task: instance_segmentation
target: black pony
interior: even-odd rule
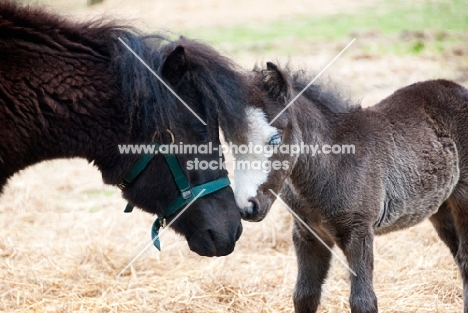
[[[147,144],[155,140],[161,143],[170,143],[169,129],[176,142],[200,146],[209,142],[219,144],[219,126],[227,139],[242,138],[241,130],[245,122],[243,110],[237,109],[245,105],[245,81],[243,73],[230,61],[208,46],[185,38],[170,42],[162,36],[140,34],[137,30],[108,21],[77,23],[46,12],[39,8],[18,5],[13,2],[0,1],[0,190],[13,174],[26,167],[47,159],[81,157],[95,164],[101,172],[105,184],[118,185],[141,156],[133,154],[120,154],[118,144]],[[231,253],[242,231],[240,213],[235,204],[231,187],[220,190],[198,200],[172,224],[174,229],[185,236],[192,250],[204,256],[221,256]],[[165,215],[165,208],[181,195],[164,156],[158,153],[136,179],[125,187],[122,194],[131,204],[153,214]],[[220,166],[218,170],[183,170],[190,184],[194,186],[227,177],[227,171]],[[207,125],[206,126],[183,105],[124,45],[119,38],[126,44],[169,84],[173,89]],[[219,160],[218,152],[202,154],[177,155],[182,166],[194,158],[208,161]]]
[[[401,89],[374,106],[365,109],[343,100],[336,92],[319,85],[312,85],[283,113],[274,119],[296,95],[305,88],[312,77],[300,72],[282,71],[270,62],[265,70],[253,72],[252,89],[256,95],[249,109],[249,140],[267,147],[275,144],[278,154],[243,156],[244,160],[252,159],[273,162],[282,165],[268,172],[257,171],[254,180],[241,170],[236,173],[236,199],[243,208],[243,218],[257,222],[265,216],[278,193],[300,219],[294,219],[293,239],[298,265],[298,275],[294,295],[295,312],[306,313],[316,312],[320,301],[322,285],[326,278],[332,255],[330,251],[323,243],[331,247],[336,243],[344,253],[352,270],[350,304],[352,313],[374,313],[378,311],[376,295],[373,290],[373,236],[409,227],[429,218],[440,237],[449,248],[459,266],[463,282],[464,312],[468,312],[468,90],[452,81],[436,80],[417,83]],[[310,229],[324,241],[321,243]]]

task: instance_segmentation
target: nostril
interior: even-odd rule
[[[242,208],[241,214],[244,219],[250,220],[256,216],[258,214],[260,206],[258,200],[254,197],[253,197],[248,200],[249,201],[247,205]]]
[[[258,210],[260,207],[260,206],[259,202],[257,198],[254,197],[249,199],[249,204],[250,202],[254,212],[258,212]]]
[[[242,219],[247,221],[256,222],[263,220],[263,219],[268,211],[262,211],[263,209],[260,204],[260,202],[258,198],[257,197],[253,197],[248,200],[249,201],[249,205],[245,207],[241,210],[241,215]]]
[[[250,200],[246,206],[244,206],[243,210],[245,214],[252,215],[256,211],[257,207],[255,203],[256,202],[251,201]]]

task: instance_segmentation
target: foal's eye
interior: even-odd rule
[[[281,142],[282,138],[280,134],[276,134],[274,135],[270,138],[270,139],[268,143],[270,145],[279,145]]]

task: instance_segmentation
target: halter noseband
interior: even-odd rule
[[[158,250],[161,250],[159,236],[159,229],[166,227],[166,219],[175,213],[185,205],[189,203],[200,193],[199,198],[206,196],[230,185],[230,181],[228,177],[222,177],[194,187],[191,186],[185,175],[175,154],[169,153],[164,153],[165,160],[168,165],[179,191],[178,197],[167,206],[163,216],[159,217],[154,221],[151,232],[152,239],[155,246]],[[160,143],[156,142],[154,137],[151,143],[155,148],[154,154],[145,154],[135,162],[135,163],[123,178],[121,182],[117,186],[122,190],[126,189],[144,170],[152,159],[159,151]],[[128,203],[125,208],[124,212],[129,213],[133,211],[134,206]],[[175,143],[173,133],[167,130],[170,135],[172,140],[171,144]]]

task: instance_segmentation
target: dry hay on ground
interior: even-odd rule
[[[150,241],[149,230],[153,219],[147,214],[137,211],[129,215],[121,213],[125,203],[116,189],[102,185],[97,171],[85,162],[76,160],[44,163],[23,172],[11,181],[1,199],[0,210],[0,312],[293,312],[291,296],[296,274],[296,264],[290,237],[291,217],[284,208],[276,206],[263,223],[244,223],[245,229],[233,255],[220,258],[203,258],[190,252],[184,239],[169,231],[162,236],[163,250],[161,254],[151,247],[120,278],[115,275]],[[428,222],[411,229],[377,238],[375,245],[375,288],[382,312],[460,312],[462,307],[461,281],[449,251],[438,239]],[[335,260],[324,290],[323,303],[320,312],[347,312],[349,287],[346,269]]]
[[[163,252],[159,253],[151,246],[121,278],[115,276],[150,240],[149,230],[154,218],[137,210],[129,215],[121,213],[125,204],[116,188],[103,186],[99,173],[84,161],[73,160],[42,163],[23,172],[11,180],[0,200],[0,312],[272,312],[294,312],[291,298],[297,270],[291,240],[291,217],[284,208],[276,206],[262,224],[244,223],[245,229],[233,255],[221,258],[202,258],[190,252],[184,239],[169,231],[162,236]],[[461,279],[448,249],[440,242],[429,223],[425,222],[417,227],[377,238],[375,242],[375,262],[374,281],[381,311],[387,313],[432,312],[449,313],[462,311]],[[455,59],[441,60],[433,57],[403,56],[376,56],[356,55],[350,50],[327,71],[327,75],[350,91],[354,99],[362,99],[365,105],[370,105],[402,86],[421,80],[439,77],[451,78],[467,85],[468,75],[457,67]],[[342,264],[335,260],[324,290],[320,312],[333,313],[348,312],[349,277]],[[345,38],[342,43],[305,47],[312,53],[292,58],[293,63],[320,70],[347,42]],[[166,10],[168,24],[178,28],[188,23],[224,21],[196,18],[206,13],[194,11],[208,10],[219,1],[211,0],[192,10]],[[248,54],[233,57],[248,69],[256,62],[274,60],[278,57],[272,52],[259,59]],[[130,11],[131,1],[106,1],[126,14]],[[270,4],[271,15],[263,14],[262,18],[284,16],[286,9],[277,10]],[[346,1],[336,0],[329,7],[348,9]],[[135,17],[151,11],[136,5]],[[232,19],[237,23],[243,19],[232,10]],[[79,11],[83,18],[92,11]],[[114,14],[104,7],[95,9]],[[176,7],[187,2],[174,1]],[[315,9],[328,8],[321,3]]]

